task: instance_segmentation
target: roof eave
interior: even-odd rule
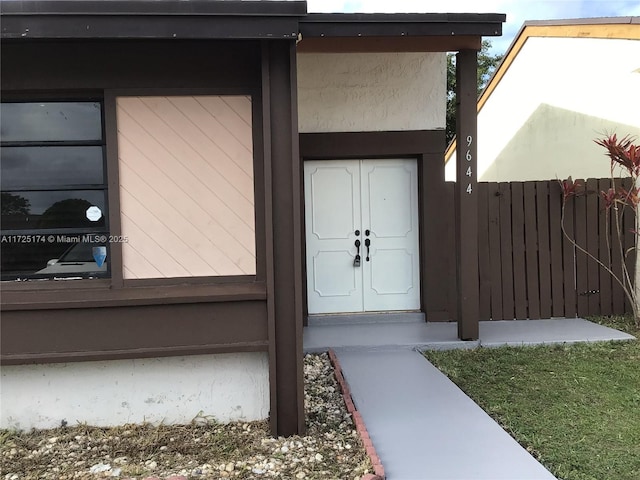
[[[502,25],[506,18],[505,14],[461,14],[439,13],[415,14],[310,14],[300,20],[300,29],[303,37],[343,37],[428,36],[457,35],[482,36],[498,36],[502,34]]]
[[[192,0],[188,2],[176,0],[160,1],[148,0],[114,1],[90,0],[81,2],[64,0],[34,1],[22,1],[0,2],[0,14],[2,18],[2,39],[231,39],[297,39],[299,18],[306,15],[306,1],[272,1],[232,0],[218,1]]]

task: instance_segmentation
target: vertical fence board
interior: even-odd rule
[[[525,240],[526,288],[527,293],[528,315],[528,319],[540,319],[540,292],[539,288],[540,282],[538,266],[538,235],[536,195],[535,182],[527,182],[523,184],[524,204]]]
[[[576,278],[577,300],[577,315],[583,317],[588,315],[588,299],[587,294],[588,286],[587,255],[580,249],[586,249],[587,241],[586,207],[587,199],[582,188],[580,194],[575,197],[575,208],[574,212],[575,218],[575,240],[579,248],[576,248]],[[579,180],[580,184],[586,188],[584,180]]]
[[[511,185],[512,199],[513,263],[513,283],[514,293],[515,315],[515,319],[526,319],[528,314],[527,307],[526,274],[525,251],[524,206],[523,182],[513,182]]]
[[[636,254],[635,246],[636,236],[635,232],[636,228],[635,223],[635,218],[631,209],[627,206],[624,213],[624,235],[625,253],[626,257],[625,261],[631,282],[634,282],[634,269]],[[625,313],[631,313],[632,309],[628,299],[625,294]],[[628,179],[624,179],[623,184],[628,191],[632,188],[632,182]]]
[[[498,185],[500,196],[499,195],[500,215],[500,236],[501,258],[502,284],[503,318],[511,320],[515,318],[513,276],[513,252],[512,248],[513,244],[512,235],[511,212],[511,189],[509,183],[499,183]]]
[[[600,258],[599,245],[599,231],[598,192],[598,183],[597,179],[587,179],[586,184],[586,230],[587,236],[586,249],[590,255],[596,258]],[[586,295],[589,315],[597,315],[600,311],[600,278],[599,280],[600,267],[595,259],[588,257],[587,262],[587,282]]]
[[[576,271],[575,253],[575,249],[572,243],[564,234],[562,239],[563,259],[563,265],[564,281],[563,285],[564,291],[564,315],[568,318],[575,317],[577,313]],[[575,208],[575,197],[571,197],[566,200],[564,208],[563,223],[565,231],[568,237],[573,239],[575,234],[575,218],[574,214]]]
[[[623,280],[622,260],[624,257],[624,222],[618,217],[617,212],[613,211],[609,219],[612,236],[611,241],[612,249],[611,253],[612,257],[612,270],[618,279]],[[616,280],[612,284],[612,310],[614,315],[622,315],[625,311],[625,295],[622,287]]]
[[[554,317],[560,317],[565,316],[564,287],[563,253],[562,248],[564,236],[562,232],[561,225],[562,195],[560,187],[558,182],[553,181],[548,184],[549,227],[550,260],[551,266],[551,287],[552,309],[551,315]]]
[[[598,205],[598,226],[599,236],[598,240],[599,244],[599,258],[610,270],[612,266],[612,255],[611,248],[612,244],[611,237],[611,231],[609,227],[608,210],[606,209],[603,201],[599,198]],[[599,314],[604,315],[612,315],[612,278],[610,273],[605,268],[600,267],[599,277],[600,303],[600,309]],[[611,185],[609,179],[600,179],[598,182],[598,192],[607,191]]]
[[[502,258],[500,247],[500,193],[497,183],[491,183],[487,185],[488,216],[487,219],[488,223],[489,245],[490,268],[491,280],[491,318],[495,320],[501,320],[505,318],[503,312],[502,281],[502,272],[501,268]]]
[[[478,203],[478,214],[479,218],[478,225],[478,235],[479,287],[480,291],[479,300],[479,310],[480,320],[489,320],[491,317],[491,297],[492,281],[490,267],[490,263],[489,234],[487,226],[488,218],[488,185],[485,183],[477,183],[478,193],[477,199]]]
[[[551,304],[552,300],[551,281],[551,277],[549,223],[548,192],[549,182],[544,182],[540,181],[535,183],[536,195],[537,229],[538,259],[539,283],[540,313],[540,318],[547,318],[551,317],[552,311]]]

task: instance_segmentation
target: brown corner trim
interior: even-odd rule
[[[74,352],[18,354],[0,355],[0,365],[9,365],[38,364],[69,362],[114,360],[148,358],[153,358],[171,356],[200,355],[245,352],[266,352],[268,348],[268,341],[246,342],[222,345],[212,344],[193,346],[178,346],[158,348],[147,348],[127,350],[116,350],[96,352]]]
[[[417,131],[352,132],[300,133],[300,153],[302,158],[316,160],[342,158],[373,158],[433,153],[442,154],[445,148],[445,130],[421,130]]]

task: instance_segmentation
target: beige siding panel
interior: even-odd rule
[[[132,271],[125,267],[123,270],[124,270],[124,277],[126,278],[133,279],[138,278]]]
[[[240,98],[238,97],[225,97],[225,101],[220,97],[202,97],[198,100],[206,110],[223,125],[225,126],[232,136],[238,140],[245,148],[252,150],[251,115],[251,106],[250,102],[240,100],[230,105],[229,103],[231,98]],[[245,167],[252,167],[248,163]],[[252,168],[246,171],[251,172]],[[248,121],[244,119],[248,117]]]
[[[155,185],[160,182],[162,171],[170,179],[170,183],[156,189],[167,195],[169,191],[177,195],[179,190],[184,191],[201,209],[205,210],[212,221],[210,226],[212,238],[219,238],[222,245],[232,248],[238,242],[254,256],[255,243],[253,221],[250,225],[238,218],[237,213],[220,199],[206,182],[206,177],[200,177],[187,169],[181,167],[174,157],[156,141],[146,134],[141,125],[123,112],[120,116],[119,123],[128,131],[132,141],[124,134],[120,134],[120,144],[124,154],[120,154],[120,159],[128,159],[127,163],[121,162],[134,168],[142,168],[143,176],[152,178]],[[215,230],[215,224],[219,224],[224,230],[230,234],[233,241],[229,241],[229,236],[218,236],[220,232]],[[137,153],[132,151],[125,151],[128,145],[132,145],[135,141]],[[184,207],[182,211],[189,212],[191,209]]]
[[[219,223],[215,217],[215,213],[202,208],[197,200],[187,191],[175,188],[175,178],[171,178],[161,170],[123,136],[120,141],[121,154],[129,158],[137,158],[135,163],[123,165],[126,177],[120,181],[124,188],[135,192],[134,196],[145,199],[157,216],[162,217],[170,212],[174,214],[174,219],[170,223],[175,226],[172,230],[178,229],[194,241],[189,244],[197,249],[215,270],[221,269],[229,274],[243,274],[251,269],[255,262],[253,243],[254,231],[240,222],[234,231],[243,236],[240,242]],[[135,191],[136,185],[140,187],[140,192]],[[149,177],[153,178],[152,183],[147,181]],[[230,214],[227,210],[221,213]],[[190,181],[196,182],[197,178]]]
[[[234,116],[234,112],[229,112],[225,109],[210,111],[206,109],[204,105],[192,97],[175,97],[171,99],[171,103],[182,112],[190,112],[191,118],[199,124],[201,133],[205,135],[209,141],[213,142],[228,159],[235,164],[225,168],[229,173],[238,169],[246,175],[239,181],[245,181],[247,190],[242,190],[251,192],[248,198],[252,198],[253,180],[252,182],[253,163],[251,129],[251,125],[237,120]],[[237,97],[244,100],[239,106],[248,105],[250,115],[251,103],[243,97]],[[202,128],[202,125],[207,125],[207,128]]]
[[[158,218],[154,216],[133,196],[128,191],[121,187],[121,191],[128,197],[128,202],[122,205],[123,212],[126,207],[127,217],[134,225],[126,225],[132,230],[129,235],[129,229],[125,230],[123,221],[123,233],[129,237],[130,242],[135,239],[133,245],[138,252],[142,252],[165,277],[180,277],[198,274],[194,271],[199,271],[204,262],[187,247],[186,243]],[[138,238],[143,242],[137,242]]]
[[[222,252],[216,246],[201,229],[202,225],[191,223],[187,217],[191,216],[196,223],[200,219],[196,217],[181,204],[182,198],[172,198],[168,195],[163,195],[149,186],[145,180],[124,165],[122,171],[126,171],[126,180],[121,181],[122,188],[132,193],[133,197],[140,202],[145,202],[146,209],[156,218],[161,219],[164,226],[180,238],[184,244],[184,248],[189,249],[198,255],[199,259],[205,262],[215,271],[220,270],[239,275],[243,274],[242,270],[236,265]]]
[[[228,152],[224,151],[216,143],[216,139],[223,139],[229,132],[201,107],[202,106],[191,97],[186,100],[171,100],[152,98],[143,100],[144,104],[157,115],[170,125],[171,129],[206,163],[217,175],[216,180],[225,186],[235,189],[250,202],[253,197],[253,182],[251,176],[242,170],[231,158]],[[204,162],[201,167],[206,167]],[[231,144],[231,148],[236,146]]]
[[[193,146],[183,139],[177,130],[184,130],[184,119],[179,116],[171,116],[165,119],[146,105],[142,100],[134,99],[122,109],[144,127],[150,139],[158,143],[173,157],[175,168],[185,168],[204,181],[220,200],[232,211],[248,224],[253,217],[254,211],[252,203],[248,200],[217,170],[211,167],[205,159],[209,155],[215,155],[215,151],[198,150],[201,145]],[[187,127],[193,129],[197,128],[193,123]]]
[[[246,97],[200,97],[183,96],[179,97],[118,97],[118,136],[122,232],[129,239],[123,246],[123,269],[125,278],[153,278],[255,274],[255,242],[251,124],[251,100]],[[243,117],[224,102],[230,98]]]

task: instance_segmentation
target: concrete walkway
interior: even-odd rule
[[[417,352],[405,350],[363,351],[335,350],[342,368],[343,374],[350,387],[353,401],[363,418],[373,443],[385,469],[388,480],[539,480],[555,478],[479,407],[444,375]]]
[[[457,341],[455,324],[445,323],[404,322],[391,324],[325,325],[304,327],[304,351],[321,351],[333,348],[340,362],[343,374],[350,387],[352,399],[363,418],[389,480],[555,480],[553,476],[451,381],[414,349],[437,348],[467,348],[481,345],[488,346],[611,340],[633,340],[632,336],[580,319],[555,319],[549,320],[494,322],[480,322],[480,340],[476,342]]]

